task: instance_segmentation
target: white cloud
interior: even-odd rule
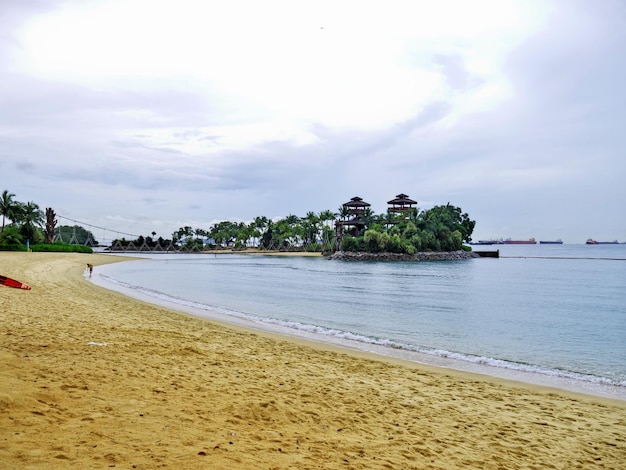
[[[176,2],[126,1],[75,3],[33,20],[20,34],[23,46],[15,57],[20,69],[37,76],[84,85],[97,90],[152,90],[159,87],[189,89],[201,95],[205,91],[223,94],[224,99],[233,99],[242,105],[263,110],[263,120],[293,120],[321,122],[329,126],[371,128],[409,118],[427,103],[446,94],[445,78],[432,62],[433,51],[457,54],[469,72],[484,81],[500,80],[501,58],[537,26],[529,22],[530,13],[511,2],[304,2],[220,2],[184,1]],[[487,83],[479,100],[485,105],[501,99]],[[540,15],[533,6],[533,17]]]
[[[162,227],[167,236],[183,220],[243,219],[334,208],[352,196],[361,195],[380,211],[392,196],[403,191],[418,200],[471,205],[487,224],[496,224],[483,208],[493,205],[493,192],[510,205],[529,196],[563,206],[562,194],[584,207],[606,192],[616,200],[625,195],[613,176],[623,170],[620,124],[624,122],[624,28],[619,27],[625,13],[619,2],[608,0],[592,10],[579,1],[306,1],[237,1],[71,0],[8,7],[3,3],[0,51],[0,183],[20,197],[60,208],[69,216],[94,218],[134,233]],[[582,182],[587,174],[587,200],[570,187]],[[498,210],[499,226],[510,226],[511,215]],[[594,167],[589,162],[601,158],[604,165]],[[607,240],[623,236],[606,233]]]

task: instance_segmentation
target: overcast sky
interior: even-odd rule
[[[336,209],[353,196],[361,196],[379,214],[396,194],[406,193],[424,209],[451,202],[477,221],[474,240],[495,237],[562,239],[567,243],[583,243],[587,238],[626,241],[626,3],[618,0],[360,1],[57,0],[0,1],[0,190],[10,190],[17,200],[54,208],[58,215],[111,230],[92,229],[96,238],[116,238],[112,231],[167,237],[180,226],[207,228],[217,220],[249,221],[260,214],[270,218]]]

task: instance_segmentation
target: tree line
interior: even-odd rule
[[[50,208],[46,208],[45,212],[41,210],[38,204],[32,201],[24,203],[15,199],[15,194],[5,190],[0,195],[0,214],[2,218],[2,226],[0,232],[0,249],[20,249],[26,245],[33,246],[42,245],[68,245],[73,244],[94,246],[98,243],[90,232],[80,226],[57,226],[57,219],[54,210]],[[66,251],[90,251],[89,247],[83,250],[74,248]],[[42,249],[51,249],[47,247],[38,247]],[[60,251],[58,246],[55,250]]]
[[[44,222],[44,214],[36,203],[32,202],[23,203],[14,199],[15,195],[7,190],[4,190],[0,196],[0,214],[2,217],[2,230],[0,233],[0,246],[8,246],[21,245],[27,242],[36,243],[44,241],[44,237],[41,227]],[[8,219],[11,224],[6,224]]]
[[[136,240],[116,239],[111,244],[112,249],[124,249],[129,247],[167,250],[171,248],[198,251],[210,249],[242,249],[253,247],[268,250],[301,251],[354,251],[412,253],[423,251],[452,251],[462,249],[464,243],[470,243],[475,222],[459,208],[448,203],[421,212],[417,207],[400,214],[391,212],[377,214],[369,207],[353,213],[344,205],[336,212],[326,210],[316,213],[311,211],[302,217],[291,214],[283,218],[275,219],[259,216],[248,222],[221,221],[206,228],[181,227],[172,234],[171,239],[155,238],[157,232],[152,232],[152,236],[140,236]],[[0,247],[23,245],[28,241],[32,244],[45,242],[51,244],[58,238],[63,243],[76,243],[94,246],[98,243],[90,232],[77,225],[56,227],[57,221],[53,209],[47,208],[45,214],[35,202],[23,203],[15,200],[15,195],[4,189],[0,198],[0,214],[2,218],[2,230],[0,234]]]
[[[334,237],[334,222],[336,214],[328,209],[318,213],[310,211],[303,218],[292,214],[280,219],[271,219],[264,216],[255,217],[251,222],[220,221],[206,228],[194,228],[190,226],[183,226],[172,233],[171,239],[154,239],[155,231],[151,236],[139,237],[135,240],[118,239],[113,241],[112,247],[126,248],[131,245],[137,248],[146,247],[151,249],[158,248],[166,249],[169,247],[180,248],[191,251],[211,249],[242,249],[253,247],[268,250],[303,251],[325,251],[333,249]]]
[[[173,233],[171,239],[156,239],[142,236],[135,240],[115,240],[111,246],[155,249],[179,248],[190,251],[201,251],[213,249],[243,249],[251,247],[267,250],[298,251],[343,251],[390,252],[413,254],[420,251],[453,251],[465,248],[463,243],[469,243],[476,223],[459,208],[448,203],[423,211],[415,207],[403,214],[389,213],[376,214],[369,207],[356,214],[350,214],[346,206],[341,206],[337,212],[326,210],[318,213],[308,212],[303,218],[292,214],[283,218],[271,219],[264,216],[255,217],[251,222],[220,221],[207,228],[181,227]],[[335,224],[338,218],[342,220],[350,219],[355,223],[337,231]]]

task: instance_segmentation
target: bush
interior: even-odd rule
[[[24,244],[24,240],[17,227],[10,225],[5,227],[3,231],[0,232],[0,246],[4,247],[8,247],[10,249],[13,247],[17,247]]]
[[[340,249],[343,251],[348,251],[353,252],[362,251],[364,244],[363,237],[354,237],[350,235],[346,235],[342,240]]]
[[[410,255],[414,255],[417,251],[415,247],[409,243],[406,243],[404,247],[405,253],[409,254]]]
[[[0,247],[0,251],[26,251],[26,249],[25,245],[1,245]]]
[[[30,248],[33,252],[55,252],[78,253],[93,253],[93,249],[90,247],[82,245],[78,245],[62,244],[56,243],[54,244],[39,244],[31,245]]]
[[[412,236],[411,237],[409,241],[411,245],[415,248],[416,252],[418,252],[422,250],[422,240],[420,236],[417,233]]]
[[[405,245],[403,242],[403,240],[398,233],[391,235],[387,244],[387,251],[394,253],[401,253],[405,252]]]
[[[367,230],[364,235],[363,240],[363,248],[370,252],[381,252],[386,251],[388,243],[389,238],[386,234],[371,230]]]

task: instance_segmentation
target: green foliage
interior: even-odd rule
[[[87,246],[81,245],[73,245],[62,243],[55,243],[53,244],[36,244],[30,246],[31,251],[36,252],[56,252],[89,253],[93,253],[93,249]]]
[[[404,253],[406,244],[404,238],[403,240],[399,234],[395,233],[389,237],[387,247],[387,251],[394,253]]]
[[[410,246],[412,246],[415,250],[417,252],[423,251],[422,248],[422,239],[419,233],[415,233],[408,239]]]
[[[346,235],[342,240],[340,249],[343,251],[350,251],[355,252],[360,251],[364,251],[364,237],[360,236],[354,237],[350,235]]]
[[[347,251],[387,252],[413,254],[419,251],[454,251],[462,249],[464,241],[471,242],[471,237],[475,224],[466,213],[462,213],[461,209],[448,203],[420,213],[418,209],[408,212],[405,216],[399,215],[392,216],[386,215],[375,216],[371,213],[368,214],[368,221],[373,221],[368,225],[363,235],[363,242],[359,245],[354,237],[346,235],[341,245],[341,249]]]
[[[0,233],[0,247],[7,247],[13,249],[21,245],[25,245],[25,240],[20,232],[19,227],[12,225],[7,225]]]
[[[318,252],[322,251],[322,244],[318,243],[312,243],[306,246],[306,251],[309,252]]]
[[[387,246],[389,241],[389,237],[386,233],[382,233],[374,230],[366,230],[363,239],[363,250],[370,252],[382,252],[387,250]]]
[[[0,251],[27,251],[25,236],[21,233],[19,228],[14,225],[7,225],[4,230],[0,233]],[[34,252],[67,252],[92,253],[93,251],[90,247],[81,245],[72,245],[58,242],[53,244],[37,243],[29,243],[28,248]],[[37,237],[43,239],[43,234],[39,233]]]
[[[81,226],[77,225],[71,226],[63,225],[56,228],[56,239],[66,243],[75,243],[94,246],[98,245],[98,242],[92,233]]]
[[[417,250],[414,246],[409,243],[406,243],[404,250],[405,253],[411,255],[415,254],[417,251]]]
[[[4,231],[6,219],[12,220],[16,220],[19,216],[20,209],[23,204],[14,200],[15,194],[11,193],[7,190],[4,190],[0,196],[0,214],[2,217],[2,231]]]
[[[470,241],[475,223],[459,208],[449,204],[442,206],[436,206],[429,210],[420,212],[417,208],[403,216],[375,215],[369,208],[359,215],[361,224],[355,229],[343,235],[339,249],[346,251],[392,252],[413,254],[419,251],[454,251],[462,249],[463,241]],[[202,249],[218,247],[242,249],[248,246],[255,246],[265,249],[297,251],[331,251],[335,249],[335,231],[332,224],[337,216],[342,214],[343,205],[338,213],[324,211],[319,213],[309,212],[303,217],[289,215],[282,219],[272,220],[265,217],[256,217],[250,224],[223,221],[213,225],[209,230],[193,229],[189,227],[183,227],[173,234],[173,242],[187,248]],[[200,233],[212,238],[203,247],[198,237]]]

